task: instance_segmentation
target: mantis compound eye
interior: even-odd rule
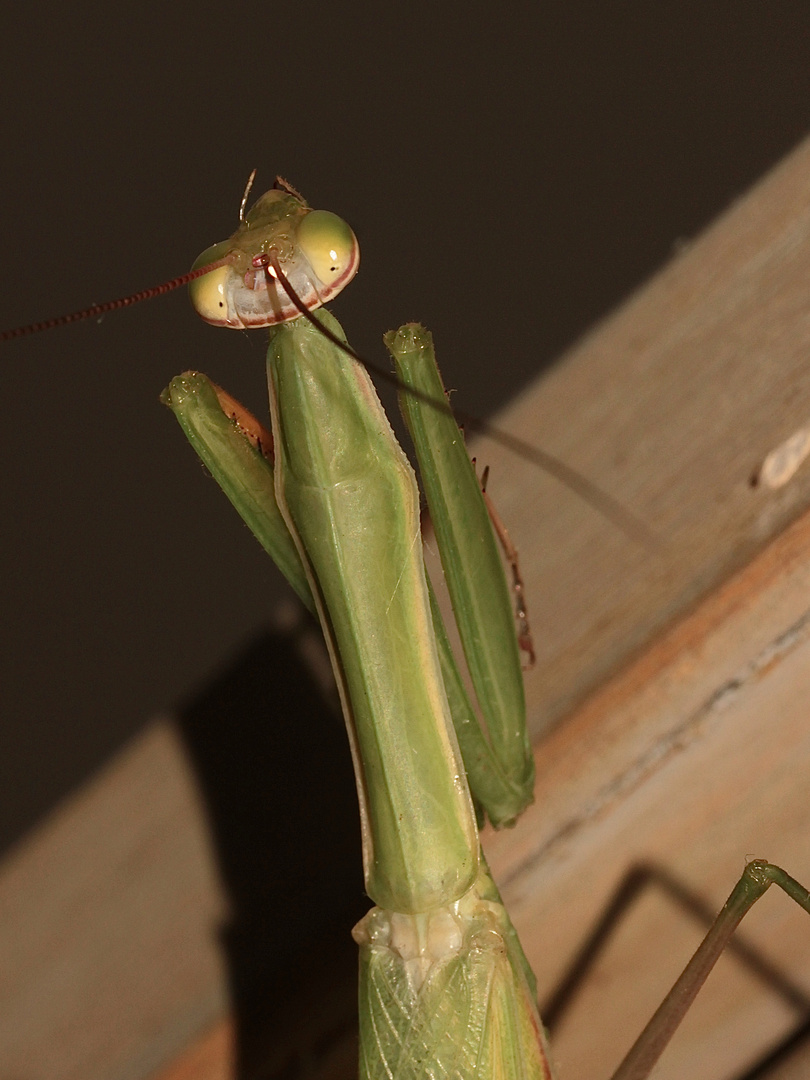
[[[198,314],[207,321],[219,324],[228,325],[231,320],[230,304],[226,285],[229,277],[233,272],[229,265],[224,265],[194,280],[189,283],[189,294],[193,305]],[[229,240],[214,245],[204,251],[194,263],[193,269],[218,261],[226,255],[231,246]]]
[[[359,247],[355,236],[349,225],[336,215],[328,211],[314,210],[305,215],[297,228],[297,239],[300,250],[309,263],[319,281],[328,286],[338,282],[345,284],[356,272],[359,262]]]

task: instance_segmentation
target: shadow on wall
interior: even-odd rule
[[[346,1061],[346,1076],[356,1076],[356,950],[349,931],[371,905],[363,890],[357,803],[350,755],[342,719],[330,698],[335,694],[310,658],[324,648],[316,625],[303,615],[290,630],[267,632],[249,646],[222,675],[179,711],[179,726],[203,792],[223,880],[233,916],[222,932],[236,1027],[238,1080],[315,1074],[330,1059],[332,1077],[336,1058]]]

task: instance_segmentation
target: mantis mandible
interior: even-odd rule
[[[190,372],[173,380],[164,396],[205,463],[323,627],[341,696],[356,770],[367,892],[376,905],[354,930],[361,954],[361,1077],[428,1077],[443,1071],[457,1077],[551,1077],[548,1051],[534,1000],[533,977],[480,852],[476,825],[486,814],[495,825],[512,824],[532,797],[533,764],[524,724],[520,667],[509,594],[475,473],[445,402],[428,333],[412,324],[386,336],[402,386],[403,408],[411,431],[483,725],[468,702],[423,572],[415,478],[395,440],[366,374],[343,344],[342,330],[329,314],[309,315],[351,280],[359,260],[357,242],[348,225],[328,212],[311,210],[291,188],[281,185],[258,200],[233,238],[206,251],[195,264],[192,297],[199,313],[214,325],[271,327],[268,369],[275,460],[269,458],[270,437],[204,377]],[[743,912],[774,880],[808,910],[808,894],[778,868],[752,862],[700,951],[616,1074],[616,1080],[646,1077]]]

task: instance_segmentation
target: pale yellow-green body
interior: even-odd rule
[[[440,661],[425,575],[419,524],[419,496],[414,472],[396,441],[365,370],[305,319],[284,321],[273,259],[289,278],[302,265],[312,281],[292,288],[321,297],[324,275],[350,229],[337,227],[335,244],[325,229],[326,256],[321,258],[304,226],[306,258],[290,243],[313,213],[287,190],[265,198],[271,210],[269,232],[259,238],[251,212],[245,220],[251,250],[243,251],[244,229],[202,258],[229,258],[228,272],[195,293],[210,322],[225,308],[222,325],[247,325],[256,313],[257,274],[264,274],[272,333],[267,365],[276,458],[273,478],[266,463],[245,470],[220,421],[210,416],[213,403],[199,376],[176,379],[164,396],[230,496],[270,551],[278,548],[286,565],[292,544],[309,588],[293,573],[299,594],[317,608],[333,662],[353,754],[361,814],[366,889],[376,905],[354,930],[360,949],[361,1076],[373,1080],[420,1080],[445,1075],[462,1080],[544,1080],[550,1076],[531,974],[498,893],[482,863],[474,809],[453,721],[461,729],[479,806],[497,820],[512,820],[531,797],[531,757],[522,723],[522,692],[497,688],[498,667],[510,681],[520,664],[489,659],[492,699],[513,702],[485,731],[467,703],[462,720],[452,715],[445,687],[456,683],[442,635]],[[507,615],[489,621],[508,632],[504,648],[517,657],[508,595],[497,556],[469,587],[491,593]],[[478,487],[455,428],[464,483],[450,483],[450,498],[464,502]],[[433,360],[428,336],[414,327],[401,338]],[[277,511],[260,512],[264,499],[276,503],[288,535],[276,541]],[[340,273],[356,267],[356,255],[347,242]],[[317,320],[340,339],[340,326],[325,312]],[[478,615],[486,610],[477,595],[459,601]],[[247,317],[240,308],[243,286],[248,291]],[[505,732],[511,747],[501,756],[499,744]],[[495,545],[486,521],[486,536],[473,541]],[[464,691],[453,689],[454,709]],[[230,439],[243,439],[235,425]],[[516,763],[518,776],[505,775]]]

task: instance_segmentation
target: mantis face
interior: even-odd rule
[[[359,244],[349,225],[332,212],[310,209],[295,193],[273,188],[255,203],[231,238],[209,248],[196,260],[193,269],[225,259],[224,264],[190,283],[191,302],[202,318],[214,325],[243,329],[272,326],[298,317],[300,312],[267,265],[267,255],[275,255],[287,278],[308,309],[315,309],[334,298],[355,275],[359,265]]]

